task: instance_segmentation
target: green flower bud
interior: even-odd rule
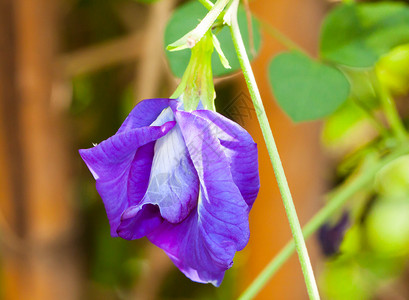
[[[392,92],[392,93],[400,95],[409,92],[409,43],[395,48],[389,52],[389,53],[382,57],[376,65],[376,71],[380,82]]]

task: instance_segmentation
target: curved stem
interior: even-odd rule
[[[312,56],[306,52],[308,51],[305,50],[295,42],[279,30],[270,24],[259,17],[257,15],[257,18],[266,32],[279,42],[288,49],[291,50],[295,50],[300,52],[310,57]]]
[[[173,43],[167,46],[167,50],[172,51],[176,51],[188,48],[194,47],[211,27],[216,20],[222,13],[224,9],[231,0],[218,0],[211,9],[203,19],[193,30],[189,32],[181,38]]]
[[[398,113],[395,103],[387,88],[383,86],[380,82],[377,83],[378,89],[379,97],[386,117],[391,128],[397,139],[404,142],[407,138],[407,133],[405,128]]]
[[[213,8],[214,4],[209,0],[199,0],[199,1],[206,9],[210,11]]]
[[[373,113],[369,107],[363,102],[359,101],[357,98],[353,97],[352,98],[353,101],[359,109],[365,114],[368,120],[381,136],[385,137],[389,137],[389,133],[385,127],[383,125],[377,118]]]
[[[371,182],[378,171],[383,167],[395,159],[401,156],[409,153],[409,145],[407,143],[391,153],[380,161],[370,169],[360,173],[353,181],[346,184],[341,187],[331,196],[327,205],[318,212],[303,228],[303,234],[306,239],[308,238],[320,227],[336,212],[357,192],[364,188]],[[239,300],[243,300],[252,299],[266,284],[280,268],[291,256],[295,249],[294,242],[289,242],[271,261],[242,294],[239,298]]]
[[[255,108],[260,125],[267,147],[274,170],[276,178],[280,191],[295,243],[305,280],[310,299],[319,299],[319,295],[312,268],[305,243],[292,198],[276,145],[267,117],[255,79],[245,48],[241,35],[237,19],[237,11],[239,0],[234,0],[230,12],[231,23],[230,28],[232,37],[240,64]]]

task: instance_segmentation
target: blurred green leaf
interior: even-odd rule
[[[298,122],[302,121],[315,120],[327,116],[332,113],[347,99],[350,87],[347,79],[340,71],[334,68],[320,63],[313,60],[301,53],[294,51],[280,54],[273,59],[269,66],[269,79],[275,96],[280,106],[290,117],[294,121]]]
[[[71,112],[75,115],[82,113],[91,103],[93,99],[93,88],[92,82],[90,78],[86,76],[80,76],[72,79],[72,93]]]
[[[368,283],[365,277],[365,273],[354,260],[342,258],[328,263],[321,276],[321,282],[323,291],[325,294],[327,299],[336,300],[361,300],[370,299],[371,293],[373,293],[373,289],[369,289]]]
[[[121,239],[113,239],[109,234],[109,228],[106,221],[105,223],[99,222],[99,226],[93,234],[91,264],[91,278],[107,287],[124,286],[130,286],[134,280],[135,272],[130,270],[129,266],[127,264],[132,257],[136,258],[135,251],[132,246],[128,241]]]
[[[177,8],[167,25],[164,38],[165,47],[196,27],[200,20],[205,16],[207,12],[206,8],[197,1],[191,1]],[[212,65],[214,76],[222,76],[227,75],[239,70],[240,65],[236,55],[234,45],[231,39],[229,29],[225,26],[221,31],[217,33],[217,37],[220,42],[221,48],[232,68],[227,70],[222,64],[216,50],[212,56]],[[185,49],[180,51],[174,52],[166,51],[166,55],[168,59],[171,71],[176,76],[181,78],[188,64],[190,56],[190,49]],[[238,15],[239,26],[241,30],[248,54],[251,60],[253,58],[250,51],[250,47],[248,27],[244,10],[240,7]],[[255,18],[253,18],[253,35],[256,52],[259,51],[261,43],[261,35],[259,25]]]
[[[365,69],[350,68],[344,66],[340,68],[350,82],[351,88],[349,99],[332,114],[325,121],[322,133],[323,142],[327,146],[331,147],[335,150],[352,150],[365,144],[377,134],[373,131],[374,124],[370,122],[370,114],[379,107],[379,100],[376,94],[372,80],[374,73]],[[375,134],[367,134],[372,132]]]
[[[320,51],[323,58],[340,64],[357,67],[369,67],[374,65],[381,55],[386,53],[395,46],[409,42],[409,10],[408,6],[402,3],[388,2],[382,2],[378,3],[345,4],[338,7],[331,12],[325,19],[322,27]]]
[[[359,122],[365,118],[365,114],[356,104],[351,101],[348,101],[338,109],[335,113],[328,117],[325,122],[323,127],[322,136],[323,140],[326,145],[332,145],[336,144],[350,133],[357,127]]]
[[[357,255],[355,259],[357,261],[367,274],[368,279],[370,279],[377,286],[385,284],[385,280],[390,282],[392,278],[393,279],[403,271],[405,267],[405,258],[397,257],[391,257],[380,255],[377,253],[367,251],[363,251]]]

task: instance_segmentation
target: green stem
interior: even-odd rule
[[[407,138],[407,133],[405,128],[398,113],[395,103],[390,93],[387,88],[383,86],[381,82],[377,82],[376,87],[377,85],[378,92],[383,109],[384,112],[389,124],[397,139],[404,142]]]
[[[167,46],[168,51],[176,51],[188,48],[194,47],[211,27],[216,20],[221,14],[226,6],[231,0],[218,0],[207,14],[203,19],[193,30],[189,32],[181,38],[173,43]]]
[[[336,212],[355,194],[371,182],[378,171],[393,160],[401,156],[409,153],[409,144],[406,143],[391,153],[374,165],[369,169],[362,172],[352,181],[347,183],[339,188],[330,198],[326,206],[319,211],[303,228],[303,234],[306,239],[308,238],[317,230]],[[291,256],[295,249],[294,242],[289,242],[271,261],[242,294],[239,298],[239,300],[243,300],[252,299],[266,284],[280,268]]]
[[[269,34],[275,39],[288,49],[291,50],[295,50],[301,52],[306,55],[310,56],[304,49],[276,28],[271,25],[267,22],[263,20],[259,17],[257,17],[257,18],[261,24],[268,34]]]
[[[267,147],[280,191],[289,222],[301,265],[310,299],[319,299],[319,295],[312,268],[305,243],[292,198],[276,145],[267,117],[249,60],[247,55],[238,24],[237,18],[238,0],[234,0],[230,13],[231,23],[230,28],[232,37],[240,64],[255,108],[260,125]]]
[[[213,7],[214,5],[211,1],[207,0],[199,0],[199,1],[206,9],[210,11]]]
[[[387,130],[383,125],[372,112],[370,108],[363,102],[359,101],[357,98],[353,97],[352,100],[361,111],[364,112],[367,117],[367,118],[372,125],[378,132],[381,136],[385,137],[389,137],[389,134]]]

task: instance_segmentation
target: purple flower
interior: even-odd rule
[[[164,250],[179,269],[191,280],[204,283],[210,282],[216,286],[220,285],[226,270],[232,266],[232,261],[236,251],[242,250],[248,242],[249,234],[248,215],[259,189],[257,146],[247,132],[237,124],[215,112],[206,110],[183,111],[181,101],[169,99],[152,99],[143,101],[135,107],[115,135],[91,149],[80,150],[80,154],[96,180],[96,187],[104,202],[111,229],[111,236],[131,240],[146,237],[153,243]]]

